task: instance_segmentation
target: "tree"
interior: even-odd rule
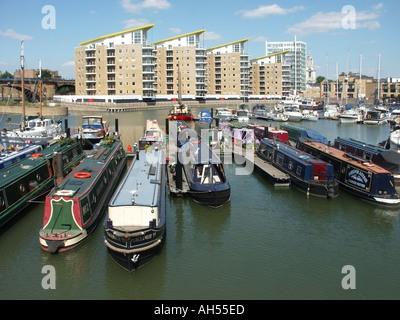
[[[13,74],[12,76],[8,71],[3,72],[5,73],[0,74],[0,78],[4,79],[9,78],[13,78]]]
[[[316,82],[320,84],[321,82],[325,80],[325,77],[321,76],[318,76],[316,80]]]

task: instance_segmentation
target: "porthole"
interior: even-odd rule
[[[24,184],[20,184],[19,187],[20,192],[23,194],[25,193],[26,189],[25,185]]]

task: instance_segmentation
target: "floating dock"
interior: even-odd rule
[[[291,184],[291,180],[289,175],[283,172],[272,165],[266,161],[260,159],[255,153],[252,159],[243,155],[235,154],[235,157],[243,157],[246,162],[250,162],[258,172],[267,176],[269,182],[275,187],[289,187]]]

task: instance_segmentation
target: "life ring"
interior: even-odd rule
[[[368,114],[367,117],[367,119],[371,119],[371,114]]]
[[[91,174],[88,172],[78,172],[73,175],[75,176],[73,177],[82,179],[89,178],[91,177]]]
[[[32,154],[33,159],[34,158],[38,158],[43,156],[43,154],[41,153],[36,153]]]

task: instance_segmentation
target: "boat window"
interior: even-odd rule
[[[293,169],[293,163],[291,159],[288,163],[288,169],[291,170]]]
[[[302,171],[302,167],[301,166],[297,166],[296,170],[296,174],[300,176],[301,176]]]
[[[280,152],[277,156],[277,164],[281,166],[283,165],[283,161],[284,157]]]
[[[372,154],[370,153],[364,152],[363,154],[363,158],[367,160],[371,160],[372,158]]]
[[[196,168],[195,173],[196,177],[201,178],[203,173],[203,165],[201,164],[199,165],[197,165]]]
[[[210,167],[211,166],[207,165],[205,166],[204,167],[203,174],[201,182],[203,184],[209,184],[210,182],[210,177],[212,180],[212,173],[210,169]]]

